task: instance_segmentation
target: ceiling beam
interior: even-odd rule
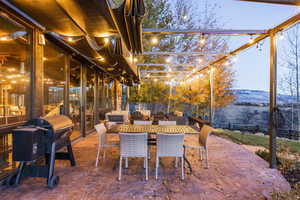
[[[210,53],[196,52],[143,52],[142,56],[143,55],[149,55],[166,56],[223,56],[227,54]]]
[[[183,66],[188,67],[190,66],[195,67],[200,65],[192,64],[186,64],[188,63],[180,64],[173,64],[169,63],[171,64],[166,63],[160,64],[146,63],[142,64],[135,64],[138,66]]]
[[[143,30],[143,34],[214,34],[219,35],[217,34],[232,35],[257,35],[266,34],[267,32],[267,30],[239,30],[227,29],[229,30],[223,29],[167,29],[161,28],[163,29],[144,28]]]

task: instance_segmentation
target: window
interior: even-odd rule
[[[30,62],[32,45],[31,44],[31,30],[22,25],[5,15],[0,13],[0,87],[0,175],[4,174],[11,169],[13,163],[10,154],[9,149],[11,149],[11,145],[12,138],[10,133],[6,131],[1,131],[3,127],[9,126],[15,126],[20,122],[26,121],[27,119],[29,99],[30,74],[31,64]]]
[[[70,116],[73,122],[74,126],[73,132],[71,136],[73,138],[71,139],[76,138],[80,136],[80,132],[81,120],[80,115],[81,117],[80,106],[81,108],[80,99],[80,74],[81,64],[75,60],[73,58],[70,63],[70,80],[69,97],[69,101],[70,103],[69,108],[70,112]]]
[[[64,101],[64,97],[65,77],[65,56],[64,52],[60,51],[58,48],[48,41],[46,41],[46,45],[44,51],[44,79],[44,108],[43,106],[45,116],[53,115],[61,113],[60,110],[62,109]]]

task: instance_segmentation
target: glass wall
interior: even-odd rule
[[[94,102],[95,94],[94,90],[95,86],[95,71],[88,68],[87,71],[87,75],[86,73],[87,78],[86,97],[86,129],[87,131],[93,129],[94,125],[94,117],[95,119],[94,112]]]
[[[66,81],[65,80],[65,54],[55,46],[48,41],[46,43],[44,50],[44,108],[44,115],[47,116],[58,114],[63,107],[64,99],[64,89]]]
[[[74,129],[71,137],[74,138],[76,138],[80,136],[80,110],[80,72],[81,64],[75,60],[73,58],[70,63],[70,82],[69,95],[69,99],[70,105],[69,103],[70,117],[71,117],[74,124]]]
[[[16,126],[20,122],[27,120],[29,97],[30,69],[31,47],[32,49],[31,40],[31,31],[22,25],[5,15],[0,15],[0,176],[4,174],[12,168],[12,161],[10,153],[12,137],[10,133],[3,127],[12,126]]]

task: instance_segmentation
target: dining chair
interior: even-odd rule
[[[203,125],[200,131],[199,136],[198,143],[199,144],[195,145],[184,144],[184,149],[194,149],[199,150],[199,154],[201,162],[203,159],[205,153],[206,167],[207,168],[209,167],[208,158],[208,140],[209,136],[214,129],[210,126],[206,125]]]
[[[182,180],[184,180],[184,151],[183,147],[184,141],[184,134],[173,134],[157,133],[157,144],[156,163],[156,170],[155,177],[157,180],[158,176],[159,161],[161,157],[170,157],[181,158],[181,172]]]
[[[133,124],[136,125],[152,125],[152,121],[138,120],[134,120]]]
[[[120,141],[120,152],[119,171],[119,175],[118,180],[120,181],[121,180],[122,168],[122,162],[123,158],[127,159],[131,157],[140,157],[144,158],[144,166],[146,174],[146,180],[148,180],[148,161],[147,156],[148,152],[147,143],[147,137],[148,137],[147,133],[119,133]]]
[[[176,121],[167,121],[159,120],[158,125],[177,125]]]
[[[150,146],[152,146],[156,145],[156,138],[151,137],[150,133],[148,136],[148,159],[152,158],[151,157],[150,150],[149,151]],[[152,121],[138,120],[134,120],[133,124],[136,125],[152,125]]]
[[[103,153],[103,162],[105,161],[105,157],[106,151],[107,148],[116,147],[120,146],[118,141],[109,141],[109,143],[106,139],[106,132],[107,130],[104,124],[105,123],[101,123],[94,126],[98,135],[98,148],[97,153],[96,162],[95,166],[98,167],[100,152],[102,149]]]

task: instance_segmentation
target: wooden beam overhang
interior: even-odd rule
[[[218,53],[211,53],[195,52],[143,52],[142,55],[147,55],[164,56],[223,56],[227,54],[222,53],[224,54]]]

